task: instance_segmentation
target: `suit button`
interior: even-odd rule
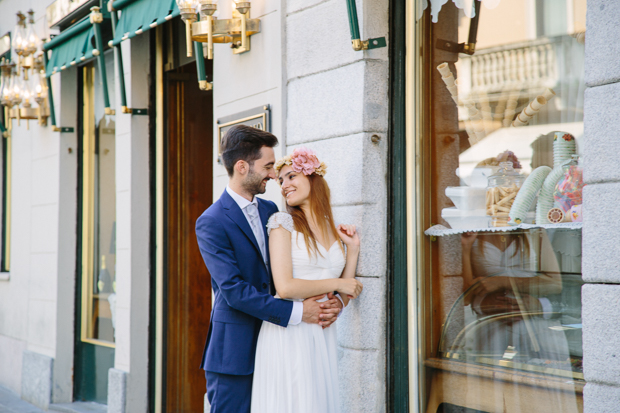
[[[266,289],[268,285],[265,283],[262,284],[263,289]]]

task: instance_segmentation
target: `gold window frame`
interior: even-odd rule
[[[78,70],[83,70],[83,101],[82,120],[83,124],[82,139],[82,213],[81,226],[82,230],[81,251],[81,278],[82,282],[81,289],[81,341],[111,348],[115,348],[115,343],[103,340],[91,338],[94,334],[94,324],[90,318],[93,312],[92,295],[95,280],[94,263],[95,210],[95,152],[96,138],[95,105],[94,101],[95,95],[94,85],[95,69],[93,64],[89,64]]]

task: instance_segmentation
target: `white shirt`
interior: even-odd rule
[[[233,199],[241,209],[250,227],[252,227],[251,218],[246,211],[246,207],[251,204],[259,205],[255,196],[252,201],[247,200],[246,198],[238,194],[234,191],[227,185],[226,190],[227,192]],[[288,325],[295,325],[299,324],[302,320],[303,314],[303,302],[293,302],[293,309],[289,321]],[[264,233],[261,233],[265,247],[268,248],[268,246],[264,237]],[[266,226],[266,223],[261,223],[262,226]],[[259,218],[260,221],[260,215]]]

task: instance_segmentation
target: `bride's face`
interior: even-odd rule
[[[278,181],[281,187],[282,194],[285,198],[288,205],[291,206],[298,206],[308,202],[310,194],[310,181],[307,176],[302,173],[295,172],[290,165],[285,165],[279,172],[278,177]]]

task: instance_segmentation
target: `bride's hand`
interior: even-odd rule
[[[360,241],[355,225],[345,225],[341,224],[337,226],[338,234],[343,243],[349,247],[360,247]]]
[[[357,280],[353,278],[344,278],[339,280],[339,285],[337,291],[341,294],[346,294],[349,298],[354,299],[358,297],[361,293],[363,289],[363,284]]]

